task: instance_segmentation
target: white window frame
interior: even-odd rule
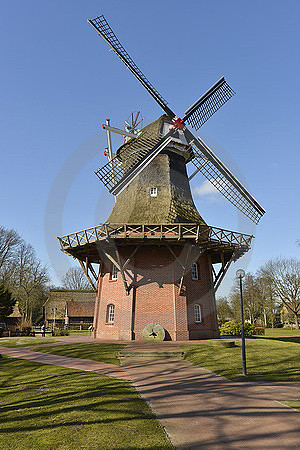
[[[149,193],[150,197],[157,197],[157,187],[152,187],[149,189]]]
[[[114,323],[115,313],[115,305],[113,304],[109,304],[107,307],[107,323],[113,324]]]
[[[198,267],[197,263],[193,263],[195,264],[192,264],[191,269],[192,276],[192,280],[199,280]]]
[[[113,264],[111,272],[111,280],[117,280],[118,274],[118,268]]]
[[[195,323],[202,323],[202,315],[201,306],[199,304],[195,304],[194,307],[194,317]]]

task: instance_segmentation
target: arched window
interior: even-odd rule
[[[198,267],[196,263],[192,264],[192,280],[198,280]]]
[[[202,321],[201,306],[199,304],[195,304],[194,307],[194,313],[195,319],[195,323],[201,323]]]
[[[106,319],[107,323],[114,323],[115,308],[114,304],[109,304],[107,307],[107,317]]]

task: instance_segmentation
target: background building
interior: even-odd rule
[[[44,314],[46,326],[52,326],[55,322],[55,326],[62,327],[86,329],[93,324],[95,300],[96,295],[94,291],[90,290],[83,291],[73,290],[69,290],[51,289],[49,296],[44,305]]]

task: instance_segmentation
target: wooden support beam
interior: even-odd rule
[[[173,256],[183,269],[184,269],[184,266],[176,255],[175,253],[169,245],[166,245],[166,246],[169,250]]]
[[[179,294],[181,293],[184,277],[188,268],[205,252],[205,249],[198,248],[196,249],[201,250],[197,254],[195,258],[193,258],[193,262],[189,261],[189,257],[193,247],[195,246],[191,245],[190,245],[185,259],[185,263],[183,265],[182,263],[173,250],[169,245],[166,245],[166,246],[175,259],[179,264],[183,270],[182,276],[180,280],[179,290]]]
[[[127,296],[129,293],[129,287],[123,270],[120,263],[120,257],[117,256],[117,259],[116,259],[111,255],[104,250],[103,251],[105,255],[117,268],[121,274],[123,282]],[[117,250],[116,251],[117,253]]]
[[[98,281],[98,277],[92,265],[89,261],[87,257],[86,260],[86,264],[88,268],[92,274],[94,278],[94,279],[96,282],[97,285]]]
[[[78,260],[79,262],[91,285],[93,289],[94,290],[96,291],[97,290],[96,287],[93,282],[88,273],[88,270],[85,265],[84,262],[79,259]]]
[[[224,252],[221,252],[221,259],[222,267],[225,267]]]
[[[115,247],[116,254],[116,258],[115,258],[110,254],[104,250],[103,250],[106,256],[117,268],[121,274],[121,275],[125,289],[127,295],[129,295],[130,290],[131,288],[128,284],[126,279],[125,272],[126,268],[136,253],[139,247],[140,246],[136,246],[136,247],[125,262],[126,263],[122,264],[119,252],[116,246],[116,249]]]
[[[126,292],[127,295],[129,295],[130,289],[127,283],[126,276],[125,278],[125,273],[123,269],[119,252],[117,246],[116,249],[116,253],[118,262],[120,269],[121,274],[123,282]]]
[[[217,283],[219,278],[222,274],[224,270],[224,266],[225,267],[223,264],[216,275],[216,273],[212,265],[212,270],[213,270],[215,274],[214,283],[215,284]]]
[[[214,265],[211,265],[214,278],[214,281],[217,277],[217,275],[215,270],[213,266]]]
[[[223,264],[218,274],[217,279],[215,279],[214,284],[214,288],[215,292],[216,292],[220,285],[229,268],[235,257],[235,253],[234,251],[230,259],[223,267]]]
[[[184,278],[188,265],[188,261],[192,248],[192,246],[191,245],[188,249],[187,254],[185,259],[185,263],[183,267],[182,266],[183,270],[182,275],[179,286],[179,295],[181,295],[183,282]]]
[[[121,269],[119,265],[119,264],[115,258],[114,258],[108,253],[104,250],[103,251],[104,253],[107,258],[116,266],[119,271],[121,271]]]
[[[124,271],[136,253],[140,246],[136,246],[136,247],[129,257],[123,265],[123,269]]]

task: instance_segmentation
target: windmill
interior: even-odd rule
[[[201,138],[197,137],[188,129],[187,124],[197,130],[235,94],[223,76],[186,111],[182,119],[173,112],[166,101],[150,82],[128,54],[102,14],[89,22],[162,108],[164,113],[160,118],[138,131],[139,115],[133,115],[123,131],[110,126],[109,118],[103,127],[108,133],[113,132],[125,135],[125,142],[114,154],[109,144],[109,161],[95,173],[109,192],[115,196],[116,203],[106,223],[59,238],[62,250],[78,260],[97,292],[94,323],[95,337],[117,339],[141,339],[145,332],[151,340],[163,335],[173,340],[218,337],[215,294],[230,265],[250,249],[252,236],[218,228],[207,225],[193,202],[189,181],[199,173],[203,174],[217,190],[252,221],[257,224],[266,211]],[[188,163],[194,166],[194,172],[188,177],[186,167]],[[156,326],[165,333],[148,333],[148,329],[154,330]],[[95,264],[99,264],[99,275],[95,270]]]
[[[150,150],[147,145],[132,157],[126,167],[121,167],[116,176],[109,175],[110,168],[107,164],[96,172],[99,178],[112,194],[117,195],[125,189],[132,180],[168,145],[172,137],[183,136],[193,155],[191,161],[195,167],[195,171],[191,178],[200,172],[213,184],[215,188],[248,217],[254,222],[258,223],[265,210],[205,143],[194,135],[186,126],[186,122],[193,127],[196,131],[219,109],[235,94],[223,76],[191,106],[187,109],[182,120],[171,110],[167,102],[154,87],[134,62],[116,36],[103,15],[95,19],[88,21],[97,31],[102,38],[106,41],[126,66],[141,83],[161,107],[173,124],[165,135]],[[118,160],[122,155],[117,155]]]

